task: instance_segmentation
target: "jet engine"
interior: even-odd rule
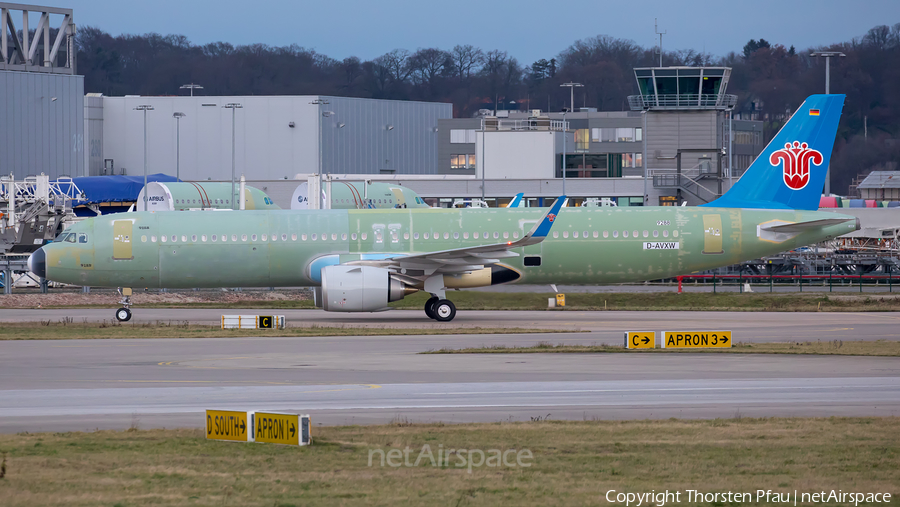
[[[371,312],[387,310],[389,302],[397,301],[418,290],[392,278],[389,271],[385,269],[371,266],[335,265],[322,268],[321,272],[323,309],[327,311],[350,312]]]

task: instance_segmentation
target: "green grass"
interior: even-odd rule
[[[313,427],[314,446],[301,448],[261,444],[206,441],[202,430],[162,430],[113,432],[0,435],[0,455],[5,456],[5,476],[0,481],[0,503],[5,506],[219,506],[446,505],[455,506],[536,505],[563,506],[600,504],[608,490],[639,492],[660,491],[754,492],[758,489],[786,492],[852,491],[900,493],[900,435],[898,418],[752,419],[737,416],[733,419],[704,420],[539,422],[450,425],[401,423],[385,426]],[[418,466],[382,467],[378,451],[411,449],[411,463],[427,443],[434,454],[440,449],[529,450],[533,456],[526,467],[458,467],[458,453],[444,467],[422,460]],[[680,505],[693,505],[683,492]],[[374,451],[373,466],[369,466],[370,451]],[[753,501],[741,504],[764,505]]]
[[[566,307],[551,311],[583,310],[652,311],[675,310],[712,311],[781,311],[790,312],[827,311],[831,312],[850,311],[900,311],[900,294],[850,294],[794,293],[790,294],[748,293],[690,293],[661,292],[653,293],[566,293]],[[461,310],[547,310],[547,300],[555,295],[551,293],[530,293],[447,291],[447,297]],[[313,309],[312,300],[248,300],[232,302],[174,303],[141,303],[139,293],[134,298],[136,308],[227,308],[248,309]],[[389,305],[394,308],[421,310],[430,295],[420,292]],[[77,306],[59,306],[56,308],[107,308],[109,305],[81,305]]]
[[[464,327],[418,328],[362,327],[289,327],[278,330],[235,329],[223,330],[216,326],[193,325],[185,322],[171,323],[105,323],[85,322],[77,323],[69,319],[55,322],[47,321],[36,323],[4,323],[0,328],[0,340],[48,340],[93,339],[172,338],[214,338],[270,336],[275,337],[333,336],[433,335],[466,334],[548,333],[541,329]],[[579,332],[563,330],[553,332]]]
[[[533,346],[511,347],[501,345],[486,347],[476,347],[455,349],[447,348],[422,352],[420,354],[514,354],[537,353],[623,353],[638,354],[645,353],[658,354],[687,353],[738,354],[779,354],[824,355],[883,356],[900,357],[900,341],[879,340],[875,341],[851,341],[836,340],[823,342],[777,342],[751,343],[739,342],[730,348],[686,349],[627,349],[622,345],[583,345],[553,344],[542,341]]]

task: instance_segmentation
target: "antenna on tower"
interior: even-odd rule
[[[658,48],[659,60],[659,66],[662,67],[662,59],[663,55],[662,50],[662,35],[666,34],[668,31],[659,32],[657,18],[655,18],[654,23],[655,34],[659,36],[659,44]]]

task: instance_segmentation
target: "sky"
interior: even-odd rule
[[[658,19],[664,50],[693,49],[722,57],[731,51],[740,52],[747,40],[760,38],[800,50],[859,37],[876,25],[900,23],[900,0],[753,0],[714,2],[639,0],[567,0],[563,2],[528,0],[505,1],[489,0],[342,0],[338,1],[274,0],[239,1],[231,0],[162,0],[144,1],[102,0],[45,0],[39,4],[74,9],[74,18],[78,26],[94,26],[114,35],[151,33],[186,35],[192,43],[200,45],[218,41],[239,45],[255,43],[277,46],[296,44],[339,60],[354,55],[366,61],[397,48],[411,50],[429,47],[449,49],[458,44],[471,44],[484,50],[499,49],[507,52],[525,66],[541,58],[551,59],[577,40],[600,35],[629,39],[646,48],[657,44],[653,20]]]

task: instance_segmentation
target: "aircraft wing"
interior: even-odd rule
[[[357,264],[372,265],[397,270],[402,274],[422,271],[416,276],[429,276],[435,273],[462,273],[481,269],[487,265],[498,263],[503,258],[519,256],[510,250],[540,243],[546,238],[560,210],[567,201],[567,196],[560,196],[551,208],[533,228],[520,240],[499,243],[397,256],[382,260],[372,261],[353,261],[347,264]]]

